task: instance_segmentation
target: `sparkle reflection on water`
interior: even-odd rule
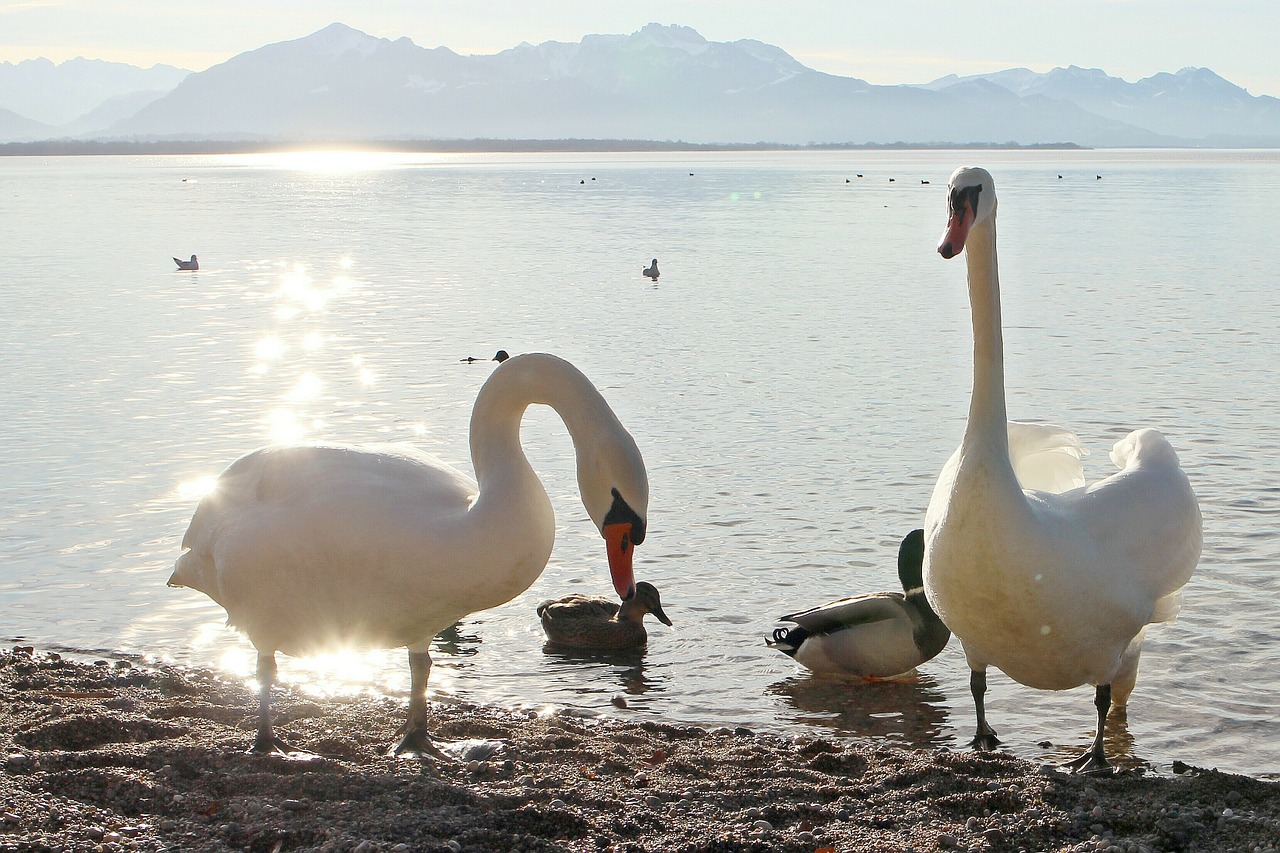
[[[556,351],[591,375],[637,439],[651,470],[650,535],[637,554],[637,575],[656,582],[675,628],[653,625],[647,653],[587,658],[545,651],[533,604],[569,592],[608,592],[602,546],[577,499],[568,435],[548,410],[529,411],[524,443],[558,510],[557,550],[539,583],[509,605],[470,617],[436,643],[433,694],[532,707],[565,703],[604,713],[877,739],[915,747],[962,746],[973,730],[966,667],[956,642],[908,683],[861,685],[811,678],[762,643],[776,615],[842,595],[895,587],[894,556],[901,534],[921,523],[935,475],[957,441],[967,406],[970,337],[962,268],[936,258],[946,176],[963,160],[989,167],[1000,185],[1001,256],[1010,416],[1068,424],[1092,451],[1087,476],[1104,476],[1109,444],[1134,426],[1155,425],[1173,440],[1202,502],[1207,545],[1178,622],[1149,632],[1137,690],[1109,748],[1160,770],[1175,760],[1261,775],[1279,776],[1280,623],[1280,395],[1274,394],[1280,296],[1270,256],[1280,212],[1280,156],[1272,152],[1059,152],[1046,151],[547,155],[366,155],[56,158],[0,158],[1,307],[10,325],[0,355],[7,440],[0,448],[0,598],[12,636],[63,649],[113,650],[205,665],[250,679],[254,653],[203,595],[164,587],[190,513],[212,477],[239,454],[270,440],[410,441],[466,469],[469,409],[496,349]],[[1049,761],[1084,747],[1093,728],[1092,690],[1036,693],[993,673],[987,709],[1010,750]],[[393,649],[282,662],[282,677],[317,693],[407,691],[405,651]],[[200,272],[174,272],[168,256],[200,255]],[[654,256],[663,266],[660,284],[638,275]]]

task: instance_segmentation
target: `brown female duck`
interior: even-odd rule
[[[673,625],[662,608],[658,591],[652,584],[642,581],[635,584],[635,594],[621,603],[605,598],[574,594],[558,599],[542,601],[536,609],[549,642],[561,646],[591,649],[621,649],[642,646],[647,642],[647,632],[643,624],[644,615],[651,613],[667,626]]]

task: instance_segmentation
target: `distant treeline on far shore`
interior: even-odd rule
[[[786,145],[774,143],[689,143],[673,141],[574,139],[548,140],[498,140],[494,139],[353,141],[346,140],[278,141],[248,140],[64,140],[0,143],[0,156],[145,155],[168,155],[267,153],[307,150],[337,150],[422,153],[608,152],[826,150],[1031,149],[1083,149],[1079,145],[1067,142],[1024,145],[1011,142],[957,143],[832,143],[801,145]]]

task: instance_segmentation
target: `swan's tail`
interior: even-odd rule
[[[215,576],[213,561],[204,552],[190,549],[181,554],[175,562],[173,571],[167,582],[167,586],[193,588],[210,594],[211,587],[207,580]]]
[[[1037,491],[1060,493],[1084,486],[1085,482],[1082,460],[1088,453],[1074,433],[1056,425],[1009,421],[1007,425],[1010,459],[1021,488]]]
[[[1144,428],[1131,432],[1115,444],[1110,452],[1111,459],[1121,470],[1142,465],[1169,465],[1175,467],[1179,465],[1178,457],[1171,444],[1159,431],[1151,428]]]

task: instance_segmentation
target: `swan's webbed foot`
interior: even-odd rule
[[[425,722],[419,721],[409,721],[397,731],[398,738],[388,751],[388,755],[409,758],[430,758],[438,760],[448,760],[448,756],[436,746],[426,727]]]
[[[1002,744],[995,730],[984,723],[979,726],[973,738],[969,744],[969,748],[984,751],[992,751]]]
[[[259,730],[252,747],[248,750],[248,754],[265,756],[270,755],[293,760],[308,760],[318,757],[314,754],[298,749],[282,739],[277,737],[269,730]]]
[[[1076,758],[1058,765],[1059,768],[1075,773],[1087,775],[1113,775],[1117,769],[1107,760],[1105,754],[1099,749],[1091,748]]]
[[[1112,704],[1111,693],[1111,684],[1096,685],[1095,704],[1098,714],[1097,732],[1093,743],[1089,749],[1079,757],[1058,766],[1074,773],[1094,775],[1111,775],[1116,771],[1107,760],[1104,747],[1104,733],[1107,715]]]

